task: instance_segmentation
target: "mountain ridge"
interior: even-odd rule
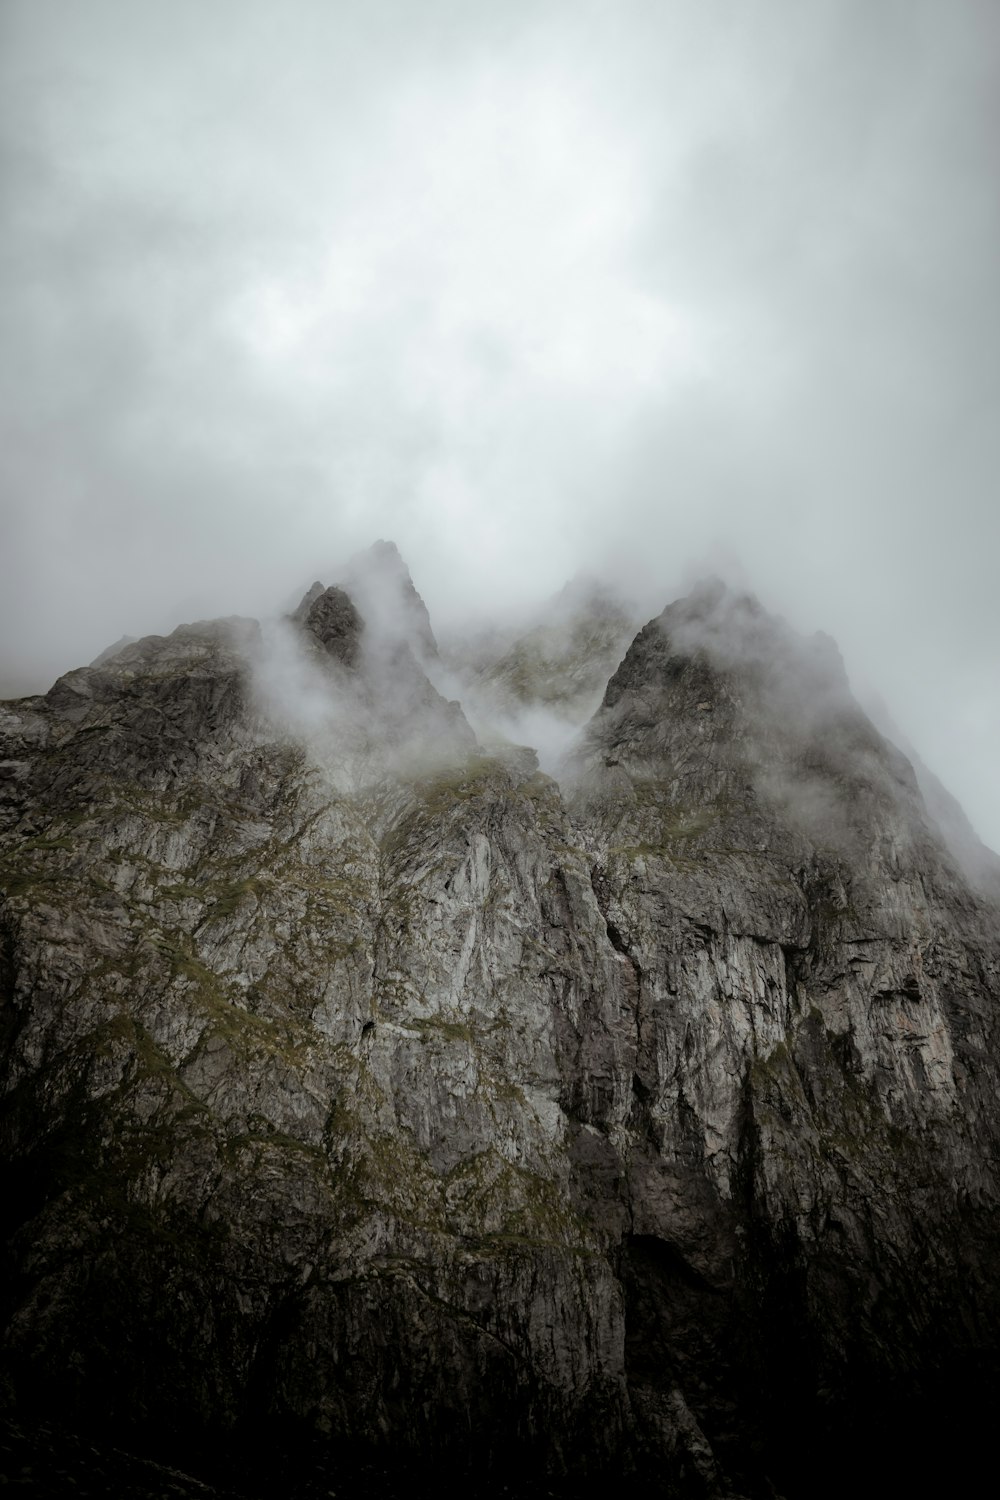
[[[997,1388],[998,909],[966,882],[925,808],[911,767],[855,704],[833,643],[801,641],[754,600],[710,581],[637,632],[554,780],[524,751],[491,749],[426,675],[438,668],[393,548],[390,609],[372,626],[347,588],[314,589],[274,635],[251,622],[212,622],[141,641],[0,712],[0,844],[7,1308],[0,1357],[19,1414],[62,1409],[79,1428],[157,1444],[162,1454],[282,1433],[329,1470],[367,1462],[512,1468],[554,1486],[624,1471],[671,1495],[818,1495],[817,1450],[837,1486],[837,1427],[861,1450],[876,1391],[897,1428],[885,1469],[899,1475],[926,1418]],[[945,1449],[919,1457],[927,1471],[956,1461]]]

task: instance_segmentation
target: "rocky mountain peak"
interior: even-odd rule
[[[728,728],[749,741],[782,742],[789,756],[803,753],[806,746],[830,737],[863,742],[871,749],[880,739],[851,693],[843,662],[833,640],[822,634],[802,638],[780,618],[769,614],[752,594],[732,590],[718,579],[710,579],[671,605],[639,632],[607,688],[595,728],[613,735],[615,723],[626,727],[617,742],[623,748],[632,739],[639,753],[644,733],[649,736],[651,753],[662,754],[679,718]],[[660,711],[644,715],[640,708],[654,700]]]
[[[551,739],[549,760],[559,758],[553,747],[583,725],[598,705],[609,677],[622,657],[637,626],[631,607],[612,589],[593,578],[577,576],[518,629],[479,639],[467,637],[451,646],[447,656],[462,685],[463,700],[483,725],[498,725],[538,746],[538,737]]]
[[[371,576],[354,591],[370,612],[366,618],[344,588],[314,582],[290,617],[293,633],[272,628],[252,670],[260,710],[271,722],[304,733],[313,753],[329,765],[331,756],[354,777],[371,781],[390,776],[389,765],[431,768],[451,764],[469,754],[477,742],[459,703],[447,701],[432,684],[426,672],[419,613],[406,614],[407,593],[400,588],[410,577],[393,545],[382,543],[375,555],[376,570],[385,560],[395,592],[387,596],[382,583],[373,589]]]
[[[292,617],[334,658],[350,669],[358,666],[361,650],[361,639],[364,623],[352,600],[344,590],[335,587],[325,588],[317,582],[309,590]]]
[[[395,548],[382,543],[346,569],[354,588],[313,586],[289,623],[207,622],[124,646],[101,665],[66,674],[47,695],[0,706],[0,1203],[6,1291],[0,1323],[0,1385],[22,1435],[59,1419],[95,1447],[207,1458],[230,1494],[366,1493],[476,1485],[485,1464],[499,1489],[577,1494],[628,1475],[645,1491],[701,1500],[839,1494],[882,1453],[874,1489],[908,1489],[938,1462],[936,1493],[952,1491],[953,1443],[929,1454],[927,1433],[989,1428],[1000,1384],[1000,953],[997,906],[970,887],[940,841],[907,762],[859,711],[831,642],[800,637],[751,597],[710,580],[638,631],[587,607],[525,633],[488,688],[599,704],[558,782],[523,753],[488,753],[416,660],[434,645],[424,607]]]
[[[808,684],[834,680],[846,690],[847,682],[840,654],[833,640],[821,632],[808,639],[799,636],[783,619],[768,612],[753,593],[733,588],[717,577],[709,577],[698,584],[688,595],[668,605],[657,619],[661,630],[669,639],[675,652],[692,656],[700,653],[718,671],[734,673],[744,672],[776,687],[787,678],[792,689],[805,691]]]
[[[342,587],[355,603],[371,635],[373,643],[381,643],[390,649],[400,644],[408,645],[422,665],[438,662],[438,649],[426,605],[414,585],[408,568],[394,542],[379,539],[367,549],[356,554],[349,560],[341,582]]]
[[[720,900],[733,919],[738,911],[749,930],[766,931],[770,921],[760,911],[759,860],[776,859],[781,867],[815,870],[816,890],[865,892],[862,905],[874,911],[903,871],[953,890],[960,872],[923,798],[911,763],[873,724],[854,698],[837,648],[826,636],[802,637],[750,596],[712,580],[668,607],[638,633],[567,764],[567,780],[613,846],[640,847],[700,860],[702,881],[719,880]],[[720,874],[724,864],[751,859],[741,885]]]

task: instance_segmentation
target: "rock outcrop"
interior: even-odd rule
[[[561,723],[578,728],[597,709],[607,683],[637,630],[634,609],[593,579],[580,577],[566,586],[528,627],[508,638],[453,642],[447,655],[461,685],[463,700],[484,722],[524,723],[526,728],[533,728],[532,715],[542,711]]]
[[[438,662],[438,648],[426,606],[414,585],[408,569],[394,543],[380,540],[348,561],[342,586],[357,604],[365,619],[370,635],[383,645],[396,646],[404,642],[424,667]]]
[[[36,697],[0,706],[0,966],[6,1270],[2,1366],[17,1421],[45,1418],[163,1459],[224,1453],[306,1454],[344,1485],[362,1463],[467,1467],[573,1491],[601,1474],[636,1474],[653,1494],[807,1497],[833,1491],[879,1433],[887,1475],[957,1464],[946,1423],[986,1407],[997,1391],[1000,948],[996,906],[967,883],[925,807],[910,766],[855,705],[833,643],[800,640],[751,600],[707,584],[638,633],[556,782],[525,751],[485,754],[461,713],[425,677],[434,636],[369,626],[361,591],[315,588],[277,638],[248,621],[212,622],[132,644]]]

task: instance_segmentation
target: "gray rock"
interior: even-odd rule
[[[672,606],[637,635],[557,783],[525,755],[483,753],[460,711],[430,685],[406,636],[372,638],[360,611],[340,589],[311,591],[295,623],[336,709],[307,737],[282,728],[254,685],[261,638],[253,622],[216,622],[141,641],[0,713],[0,959],[9,1295],[1,1358],[20,1405],[140,1433],[290,1433],[327,1451],[436,1462],[524,1460],[537,1474],[634,1473],[667,1494],[820,1494],[811,1466],[838,1423],[860,1446],[874,1406],[894,1423],[897,1479],[909,1429],[973,1386],[995,1392],[997,1304],[998,909],[967,883],[926,811],[911,766],[856,707],[833,644],[801,641],[755,602],[711,585]]]
[[[360,657],[363,623],[360,615],[346,593],[336,588],[323,589],[317,584],[308,591],[296,614],[305,630],[327,651],[347,668],[356,666]]]

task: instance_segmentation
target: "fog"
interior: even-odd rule
[[[584,568],[661,607],[707,571],[739,580],[799,629],[834,636],[856,689],[874,695],[994,846],[1000,845],[997,477],[1000,466],[1000,213],[993,156],[1000,133],[1000,14],[990,0],[661,3],[303,3],[4,0],[0,4],[0,397],[0,692],[34,689],[116,640],[215,614],[273,615],[379,536],[398,543],[440,637],[472,617],[525,615]]]

